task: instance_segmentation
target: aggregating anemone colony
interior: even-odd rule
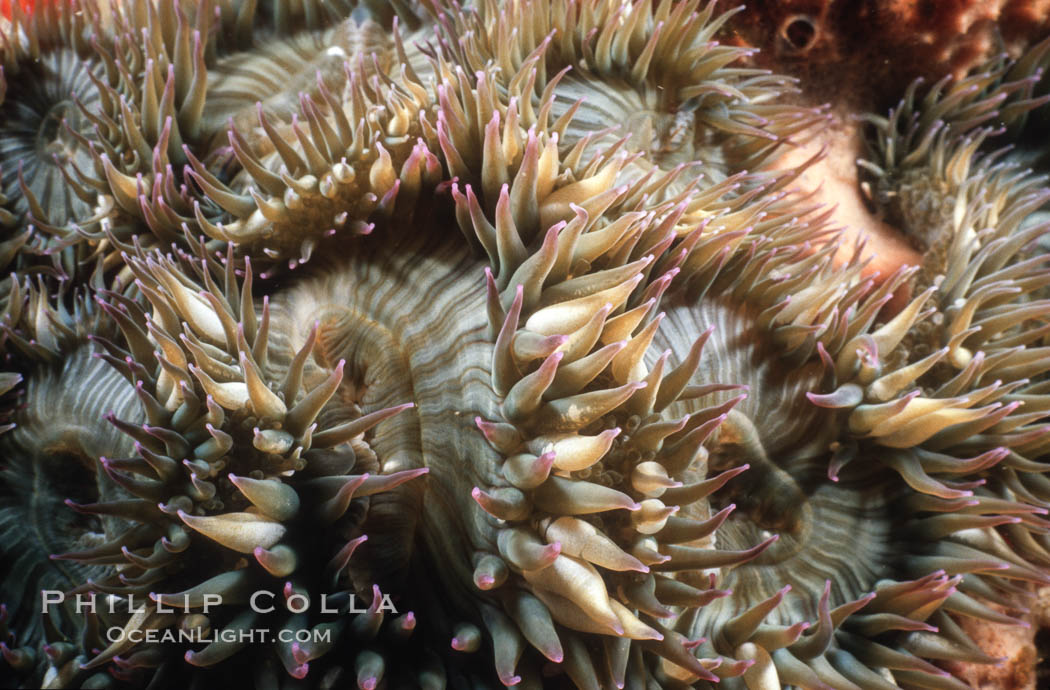
[[[791,80],[750,66],[750,49],[721,41],[732,12],[695,0],[480,0],[477,4],[303,0],[72,2],[14,11],[3,37],[0,117],[2,312],[0,543],[0,674],[15,683],[56,687],[495,687],[962,688],[965,664],[997,664],[966,631],[1023,624],[1034,584],[1049,584],[1050,361],[1044,205],[1047,40],[1014,61],[998,56],[961,79],[910,87],[888,116],[871,116],[856,193],[914,246],[918,262],[874,273],[863,243],[846,243],[835,214],[795,184],[818,161],[828,109],[804,105]],[[138,641],[146,631],[229,632],[204,643]],[[73,595],[98,596],[97,611],[76,611]],[[41,590],[68,593],[41,616]],[[265,642],[235,632],[272,630]],[[801,167],[784,162],[809,147]]]

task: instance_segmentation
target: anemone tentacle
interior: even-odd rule
[[[0,557],[0,672],[54,688],[254,683],[257,687],[490,687],[963,688],[970,668],[999,662],[972,631],[1027,624],[1031,588],[1050,584],[1048,440],[1050,410],[1045,146],[1033,144],[1048,114],[1049,38],[1015,60],[999,55],[962,77],[911,86],[888,116],[869,116],[870,160],[859,161],[869,210],[912,242],[918,262],[874,276],[862,240],[848,245],[838,209],[822,207],[799,181],[822,166],[825,151],[808,154],[830,116],[789,78],[758,69],[733,27],[740,15],[697,0],[480,0],[474,4],[313,0],[73,3],[14,12],[1,40],[0,163],[3,167],[0,314]],[[44,589],[104,597],[110,608],[81,616],[69,602],[38,618],[33,609]],[[261,628],[286,635],[252,645],[242,635]]]

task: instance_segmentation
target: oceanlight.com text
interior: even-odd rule
[[[125,641],[136,643],[208,643],[217,642],[251,644],[265,644],[275,641],[286,643],[296,642],[300,644],[313,643],[331,643],[332,629],[282,629],[275,632],[269,629],[241,629],[237,630],[225,629],[206,631],[198,629],[180,630],[182,629],[146,630],[137,629],[126,631],[120,627],[115,626],[107,629],[106,634],[107,639],[110,643]]]

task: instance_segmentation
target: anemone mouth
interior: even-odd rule
[[[335,89],[343,73],[343,62],[355,53],[350,44],[356,37],[371,53],[381,53],[386,46],[386,34],[373,24],[373,30],[357,32],[354,20],[347,20],[341,24],[325,29],[298,32],[293,35],[264,42],[255,49],[222,56],[208,75],[209,83],[208,110],[204,114],[203,131],[216,137],[219,145],[226,144],[225,127],[230,117],[240,129],[251,129],[255,103],[260,101],[268,114],[287,121],[298,106],[300,91],[316,97],[317,89],[316,75],[320,74],[327,87]]]
[[[289,346],[294,350],[316,323],[317,341],[312,360],[315,369],[304,372],[304,382],[319,377],[337,362],[344,362],[342,382],[318,422],[332,426],[360,414],[411,401],[416,407],[377,427],[367,438],[373,471],[396,472],[426,467],[428,500],[423,504],[423,482],[404,491],[372,497],[367,525],[370,540],[361,546],[361,568],[353,573],[360,581],[403,582],[416,551],[425,549],[437,564],[449,557],[429,548],[432,539],[414,540],[406,536],[417,529],[442,531],[452,517],[443,514],[457,487],[463,485],[465,469],[457,466],[457,460],[467,456],[483,467],[479,446],[461,427],[472,424],[473,414],[491,412],[495,402],[470,353],[484,346],[478,334],[482,327],[471,328],[445,318],[448,309],[475,302],[473,273],[481,270],[476,258],[436,228],[431,237],[391,229],[387,245],[365,238],[351,258],[321,260],[338,268],[326,279],[305,279],[294,284],[274,303],[274,329],[288,334]]]
[[[39,589],[67,591],[105,573],[105,565],[53,559],[59,554],[96,548],[126,526],[119,518],[82,511],[79,507],[128,498],[97,469],[96,454],[118,456],[129,447],[106,429],[95,427],[107,395],[112,406],[119,408],[122,396],[129,392],[122,381],[91,358],[89,348],[83,347],[71,354],[62,371],[42,366],[28,386],[26,402],[15,416],[18,426],[0,440],[2,488],[0,492],[0,522],[6,535],[1,550],[6,565],[0,583],[3,599],[14,606],[14,620],[30,635],[39,628]],[[55,625],[75,625],[76,617],[70,608],[57,615]],[[78,389],[72,380],[84,386],[78,396],[64,397],[62,393]]]
[[[570,148],[586,137],[593,138],[589,154],[622,139],[626,150],[642,154],[638,162],[643,172],[653,166],[662,170],[672,170],[676,165],[691,163],[700,158],[705,160],[704,172],[709,184],[723,180],[730,165],[723,147],[730,143],[730,137],[700,123],[697,118],[697,101],[676,102],[672,90],[656,89],[647,84],[633,84],[625,78],[593,75],[585,67],[565,74],[554,90],[553,116],[560,117],[573,110],[572,122],[563,135],[562,145]]]
[[[776,542],[747,562],[726,570],[719,584],[733,591],[733,602],[718,599],[700,613],[702,619],[718,620],[727,606],[756,606],[789,584],[796,593],[770,614],[770,620],[784,625],[818,616],[817,598],[806,594],[819,591],[831,581],[830,604],[835,607],[867,595],[878,581],[895,575],[900,557],[894,505],[899,491],[891,472],[875,463],[852,463],[839,471],[830,448],[836,448],[833,423],[826,414],[807,414],[802,391],[813,384],[808,371],[792,371],[786,364],[770,366],[763,376],[748,378],[750,391],[716,431],[707,464],[708,473],[747,470],[710,498],[710,512],[729,514],[717,533],[717,548],[736,550],[776,537]],[[728,343],[714,337],[715,352],[746,359],[752,346],[746,328],[741,328],[738,315],[722,314],[718,322],[737,333],[742,342]],[[775,425],[771,420],[780,408],[795,409],[800,413]],[[718,363],[717,370],[733,370],[732,356]],[[778,392],[763,400],[763,392],[774,390]]]
[[[624,151],[639,154],[633,164],[641,175],[657,170],[664,172],[686,165],[683,183],[694,183],[703,189],[723,181],[731,174],[754,162],[752,155],[764,147],[774,149],[798,130],[805,117],[777,123],[778,135],[762,134],[745,121],[738,125],[730,124],[733,114],[716,99],[735,88],[715,81],[690,87],[688,82],[679,84],[672,80],[658,83],[619,72],[606,73],[593,64],[570,63],[571,69],[550,82],[553,98],[550,116],[555,119],[571,117],[561,134],[560,144],[565,150],[584,142],[584,156],[593,155],[607,148],[622,145]],[[550,58],[549,70],[561,66],[558,58]],[[769,113],[777,120],[776,110]]]
[[[60,227],[73,220],[85,217],[91,212],[91,206],[79,197],[64,176],[92,169],[93,157],[88,145],[95,137],[91,124],[82,113],[96,111],[100,108],[100,95],[90,76],[94,66],[69,49],[56,49],[43,55],[39,60],[22,65],[18,73],[8,77],[8,87],[4,102],[0,107],[0,165],[3,171],[2,188],[15,213],[25,213],[30,208],[22,188],[23,184],[48,213],[47,221]]]
[[[68,134],[66,127],[74,131],[79,131],[79,123],[75,104],[70,100],[65,100],[52,105],[42,119],[36,138],[36,147],[37,154],[44,158],[50,157],[57,165],[65,165],[74,159],[78,147],[74,137]]]
[[[82,449],[63,445],[45,445],[35,463],[38,471],[34,484],[42,492],[45,485],[58,497],[65,497],[54,503],[69,500],[78,504],[97,503],[102,496],[92,457],[88,458]],[[57,519],[65,518],[69,523],[56,530],[68,534],[82,534],[79,539],[85,546],[105,539],[105,530],[99,516],[61,511]],[[45,542],[41,544],[52,553],[59,553],[70,548],[69,544]]]
[[[768,621],[786,625],[802,619],[812,620],[818,616],[817,599],[806,594],[821,591],[826,580],[832,582],[830,604],[833,608],[869,594],[878,581],[898,575],[899,545],[893,517],[896,488],[888,473],[880,468],[857,469],[841,474],[835,483],[827,479],[828,458],[824,457],[789,473],[778,468],[752,465],[738,483],[732,483],[712,498],[712,511],[734,506],[718,535],[718,548],[739,549],[776,535],[779,540],[756,558],[729,570],[719,585],[734,591],[734,605],[754,606],[789,584],[795,593],[771,614]],[[716,616],[722,602],[715,602],[710,613]]]

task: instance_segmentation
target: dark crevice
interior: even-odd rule
[[[1037,655],[1035,670],[1035,687],[1040,688],[1050,688],[1050,627],[1043,627],[1037,631],[1034,637],[1034,644],[1036,649]]]

